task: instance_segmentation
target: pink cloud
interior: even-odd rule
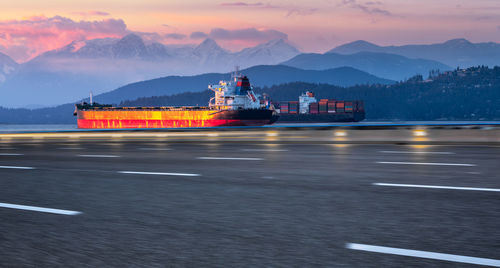
[[[49,17],[39,16],[21,20],[14,20],[0,21],[0,31],[2,34],[0,37],[0,48],[3,53],[7,54],[17,61],[26,61],[45,51],[56,49],[68,44],[75,40],[82,40],[109,37],[121,37],[129,33],[126,25],[122,19],[106,19],[98,21],[75,21],[65,17],[59,16]],[[26,49],[19,49],[24,47]]]

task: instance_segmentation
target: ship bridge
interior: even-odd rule
[[[261,108],[260,101],[258,97],[253,91],[253,89],[247,76],[234,74],[230,81],[220,81],[218,85],[209,85],[209,89],[215,92],[215,97],[211,98],[209,104],[210,108],[235,110],[242,109],[257,109]]]

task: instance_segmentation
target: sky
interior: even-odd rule
[[[108,37],[121,37],[130,33],[140,34],[144,39],[168,44],[196,44],[209,37],[217,41],[222,47],[234,51],[278,38],[286,39],[303,52],[324,52],[338,45],[357,40],[364,40],[381,45],[393,45],[438,43],[455,38],[465,38],[473,42],[500,42],[500,0],[310,0],[304,1],[266,0],[140,0],[23,0],[9,1],[2,0],[2,6],[0,12],[0,51],[20,62],[26,61],[45,51],[56,49],[75,41]]]

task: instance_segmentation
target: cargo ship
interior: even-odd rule
[[[274,123],[278,118],[278,114],[261,100],[254,92],[247,76],[240,75],[235,72],[230,81],[220,81],[218,85],[209,85],[209,87],[216,95],[210,99],[208,106],[202,107],[116,107],[94,103],[91,98],[90,103],[76,104],[74,113],[77,117],[78,128],[89,129],[97,129],[146,128],[187,128],[233,126],[257,126]]]
[[[365,115],[364,102],[359,100],[355,101],[343,101],[332,99],[320,99],[318,102],[313,92],[307,91],[299,96],[298,101],[281,102],[275,105],[279,116],[278,122],[296,122],[294,123],[303,122],[313,123],[328,122],[358,122],[365,119]]]

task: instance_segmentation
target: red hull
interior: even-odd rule
[[[77,119],[78,128],[88,129],[91,128],[187,128],[206,127],[229,126],[247,126],[264,125],[269,123],[269,120],[234,120],[220,119],[198,120],[135,120],[113,119]]]
[[[213,110],[209,109],[169,108],[158,108],[152,107],[130,108],[98,107],[87,109],[77,109],[77,122],[79,128],[92,129],[108,129],[131,128],[194,128],[205,127],[262,125],[268,124],[273,122],[273,112],[270,110],[257,109],[249,110]]]

